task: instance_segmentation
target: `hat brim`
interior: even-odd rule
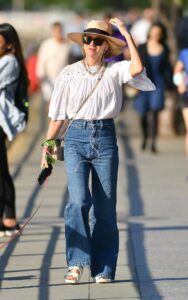
[[[82,47],[83,43],[82,41],[83,35],[85,35],[90,34],[100,36],[104,38],[106,40],[110,47],[111,51],[111,56],[120,55],[118,54],[122,53],[123,49],[126,45],[126,42],[120,39],[110,36],[108,36],[104,34],[95,33],[89,32],[91,33],[83,32],[72,32],[67,34],[68,39],[81,45]]]

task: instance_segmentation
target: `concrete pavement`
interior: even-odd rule
[[[120,161],[118,188],[118,224],[120,232],[120,250],[115,283],[104,285],[97,285],[91,282],[89,272],[86,268],[80,285],[74,286],[66,285],[62,279],[66,269],[64,232],[63,221],[64,208],[67,200],[67,192],[66,177],[63,164],[59,163],[55,165],[53,173],[45,187],[39,187],[36,180],[39,171],[40,151],[40,143],[44,136],[41,116],[30,124],[27,132],[24,137],[25,145],[22,155],[15,154],[24,141],[18,141],[10,151],[11,172],[14,176],[17,189],[17,204],[18,218],[21,223],[27,219],[43,198],[44,201],[41,208],[21,236],[4,248],[0,254],[0,264],[1,282],[0,299],[5,300],[15,299],[50,300],[109,299],[107,300],[131,299],[158,300],[162,299],[173,300],[188,300],[188,257],[187,253],[188,245],[188,183],[187,179],[188,171],[188,163],[185,158],[183,138],[160,138],[159,143],[160,154],[155,156],[148,152],[140,153],[138,136],[129,136],[130,128],[133,124],[133,118],[129,115],[134,116],[134,124],[138,124],[136,117],[128,108],[117,120],[117,126]],[[33,109],[37,111],[39,102],[33,102]]]

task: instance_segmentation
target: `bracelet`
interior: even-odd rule
[[[56,144],[56,143],[55,139],[48,139],[44,141],[43,140],[42,146],[45,152],[45,154],[48,164],[52,164],[55,163],[56,160],[54,159],[53,155],[54,154],[50,152],[52,151],[53,153],[53,148]]]
[[[50,147],[54,147],[56,143],[55,144],[55,139],[48,139],[44,141],[43,141],[41,145],[41,146],[46,147],[44,146]]]

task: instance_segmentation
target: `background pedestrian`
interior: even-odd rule
[[[158,125],[158,116],[160,111],[164,108],[165,100],[165,88],[172,89],[172,67],[170,63],[169,56],[169,50],[166,41],[167,36],[165,26],[160,22],[154,22],[149,31],[147,41],[145,44],[140,45],[138,49],[140,54],[147,73],[149,77],[154,83],[156,87],[156,91],[144,92],[140,92],[136,98],[134,104],[135,109],[136,109],[140,116],[140,123],[142,134],[142,144],[141,146],[142,150],[145,150],[147,146],[148,138],[151,137],[151,143],[150,148],[153,153],[157,153],[156,141],[157,137]]]
[[[9,172],[7,157],[6,142],[7,137],[11,140],[13,139],[17,129],[19,130],[24,117],[23,113],[19,114],[17,121],[15,113],[18,111],[14,104],[16,99],[16,94],[18,86],[25,85],[25,89],[27,89],[27,73],[21,47],[20,41],[16,31],[10,24],[4,23],[0,25],[0,236],[11,236],[20,229],[18,222],[17,224],[16,211],[16,199],[14,183]],[[10,111],[9,107],[15,108],[15,110]],[[12,124],[14,120],[18,124]],[[13,129],[13,125],[18,127]]]
[[[47,109],[51,97],[54,85],[55,80],[59,74],[63,67],[67,65],[69,61],[70,50],[70,46],[68,42],[63,35],[63,25],[59,22],[54,22],[52,25],[51,37],[44,40],[41,44],[39,48],[37,60],[37,67],[36,72],[41,84],[41,89],[43,100],[47,102]]]

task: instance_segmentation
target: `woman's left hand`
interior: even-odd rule
[[[117,18],[111,18],[109,22],[113,25],[118,28],[120,32],[123,36],[130,35],[130,34],[127,29],[122,20],[121,20]]]
[[[113,25],[117,27],[122,35],[125,37],[129,50],[130,55],[131,63],[129,70],[130,73],[132,77],[133,77],[139,74],[143,71],[143,67],[142,62],[139,55],[138,50],[131,35],[124,24],[120,19],[116,18],[112,18],[109,22]]]

